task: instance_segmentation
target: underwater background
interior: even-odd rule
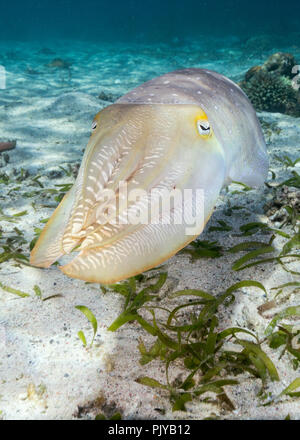
[[[127,41],[143,43],[157,43],[161,42],[170,43],[175,39],[183,40],[187,38],[197,39],[203,36],[221,36],[235,35],[240,37],[244,40],[251,35],[263,32],[286,38],[293,32],[299,32],[299,25],[300,5],[296,0],[283,2],[279,0],[265,1],[213,0],[215,1],[191,0],[184,1],[176,0],[170,1],[146,0],[142,2],[137,0],[117,1],[89,0],[84,1],[76,0],[34,0],[7,2],[2,0],[0,4],[0,35],[1,39],[24,40],[46,40],[50,38],[66,38],[84,40],[95,40],[99,42],[114,42]]]
[[[299,306],[300,132],[300,1],[177,0],[153,1],[50,0],[0,1],[0,419],[93,419],[101,412],[108,418],[119,412],[124,419],[190,418],[253,419],[300,419],[299,400],[300,371],[300,348],[291,342],[300,335]],[[266,184],[257,190],[237,182],[222,191],[212,218],[199,238],[160,268],[112,289],[64,276],[56,265],[44,270],[29,265],[29,254],[48,218],[74,182],[90,133],[94,115],[133,88],[158,75],[188,67],[211,69],[225,75],[242,87],[255,107],[264,133],[270,160],[270,171]],[[180,400],[180,384],[197,365],[191,356],[178,359],[170,366],[171,397],[156,383],[136,379],[144,375],[166,384],[165,362],[171,346],[165,347],[136,322],[128,322],[115,332],[109,331],[111,325],[141,290],[154,282],[151,292],[159,296],[161,310],[156,312],[160,328],[166,330],[164,312],[184,304],[184,298],[172,298],[172,292],[190,289],[207,292],[201,307],[210,295],[218,298],[235,284],[234,296],[229,304],[219,302],[199,332],[199,343],[208,347],[217,333],[231,329],[222,340],[228,349],[227,358],[220,343],[211,364],[205,362],[199,378],[207,373],[206,382],[220,379],[219,365],[225,365],[220,378],[239,381],[211,387],[212,394],[189,399],[189,394]],[[233,329],[239,327],[249,332],[238,336],[246,348],[242,355],[232,358],[237,338]],[[179,315],[179,322],[191,324],[199,310],[199,303],[192,314]],[[152,315],[144,309],[138,312],[152,324]],[[81,313],[83,305],[94,313],[97,325],[89,313]],[[286,318],[285,327],[275,326]]]

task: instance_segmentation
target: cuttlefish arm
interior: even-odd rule
[[[93,132],[85,153],[76,182],[52,216],[31,254],[31,263],[37,266],[47,267],[63,255],[71,252],[74,248],[79,252],[73,260],[60,268],[66,275],[88,281],[110,284],[154,267],[172,256],[202,232],[212,212],[222,186],[235,179],[250,185],[260,185],[265,178],[268,166],[265,143],[255,112],[244,93],[228,79],[214,72],[198,69],[187,69],[165,75],[142,85],[99,113],[93,123]],[[151,216],[151,221],[141,222],[127,221],[138,213],[147,213],[168,197],[171,191],[189,192],[190,196],[176,202],[171,210],[164,212],[158,211]],[[114,195],[118,205],[118,212],[107,210],[106,191]],[[191,219],[184,213],[197,211],[194,227],[189,228]],[[120,190],[120,182],[125,182],[129,197],[124,198]],[[201,205],[197,195],[197,190],[202,191]],[[131,197],[142,189],[143,196]]]
[[[30,258],[31,264],[37,265],[41,267],[48,267],[65,254],[65,253],[62,247],[62,242],[65,230],[67,226],[70,215],[70,211],[74,202],[74,186],[64,197],[59,205],[54,212],[38,239],[31,253],[31,257]]]

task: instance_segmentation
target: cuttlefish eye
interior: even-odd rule
[[[97,127],[97,121],[93,121],[92,126],[91,128],[93,129],[91,130],[95,130]]]
[[[197,123],[197,128],[200,135],[204,135],[207,136],[209,135],[211,131],[209,122],[206,120],[198,120]]]

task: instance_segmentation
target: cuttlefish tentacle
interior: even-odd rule
[[[252,186],[263,184],[268,168],[266,148],[261,129],[253,107],[241,89],[230,80],[214,72],[200,69],[185,69],[158,77],[135,89],[96,115],[92,125],[93,131],[84,156],[76,182],[54,213],[41,235],[31,255],[31,263],[37,266],[47,267],[62,256],[75,249],[79,253],[71,262],[61,267],[62,271],[71,277],[108,284],[134,275],[159,264],[174,254],[201,233],[212,212],[222,186],[233,180],[240,181]],[[193,196],[176,204],[167,212],[156,211],[149,222],[115,222],[116,210],[109,211],[106,195],[109,190],[113,194],[118,205],[117,218],[122,220],[140,213],[146,213],[166,200],[171,191],[203,190],[201,213],[197,212],[198,202]],[[199,218],[192,233],[187,233],[188,220],[182,214],[196,210]],[[120,188],[121,181],[126,183],[127,195],[139,190],[144,190],[142,198],[125,198]]]

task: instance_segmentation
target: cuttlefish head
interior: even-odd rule
[[[127,104],[115,104],[106,108],[96,115],[92,124],[92,133],[74,186],[66,195],[47,224],[31,254],[31,264],[42,267],[48,267],[59,258],[73,251],[78,252],[73,260],[61,267],[62,271],[69,276],[92,282],[110,284],[129,277],[156,266],[173,255],[201,233],[212,211],[226,175],[226,162],[221,144],[216,137],[209,117],[199,105]]]

